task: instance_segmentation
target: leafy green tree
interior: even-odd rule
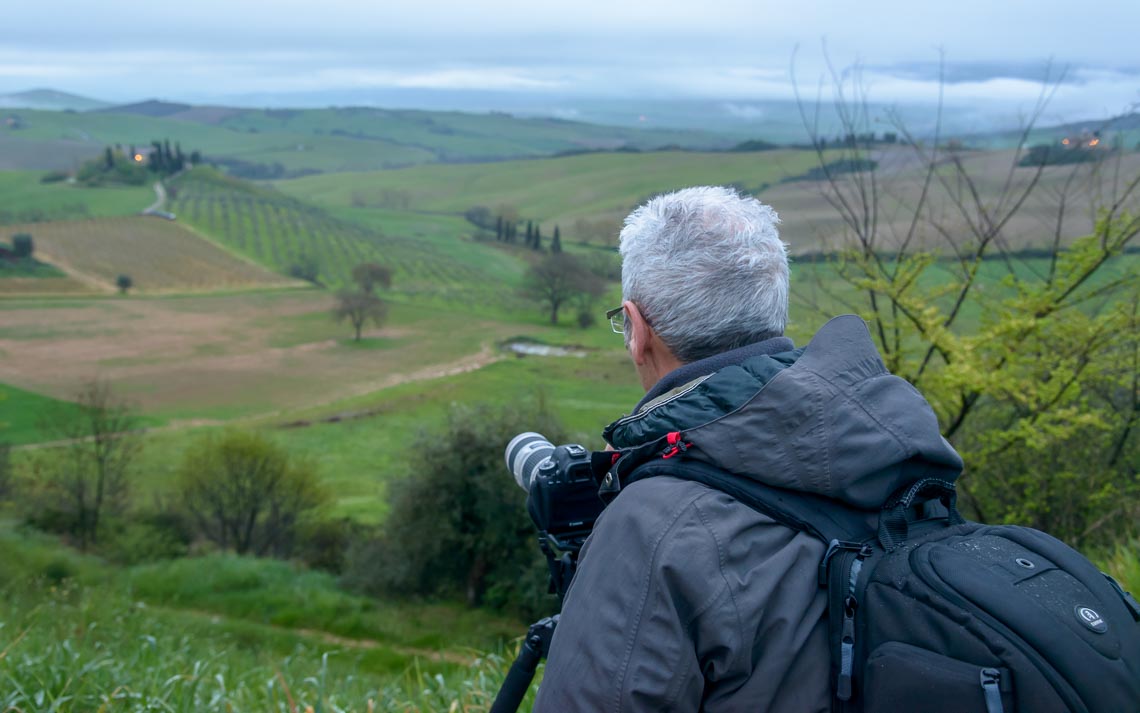
[[[320,486],[313,463],[292,458],[280,447],[260,434],[230,431],[222,434],[209,434],[187,448],[178,475],[178,488],[181,500],[192,516],[199,534],[222,548],[245,554],[288,557],[295,547],[298,527],[328,499],[327,492]]]
[[[133,280],[128,274],[120,274],[116,279],[116,286],[119,290],[120,294],[126,294],[133,286]]]
[[[34,240],[32,235],[27,233],[18,233],[12,236],[12,250],[15,257],[20,259],[32,257],[34,252]]]
[[[390,484],[389,512],[380,538],[360,543],[349,552],[345,582],[355,588],[374,593],[462,597],[471,605],[510,606],[513,612],[524,606],[530,614],[550,608],[546,593],[546,570],[525,505],[526,496],[507,471],[502,460],[503,447],[514,436],[523,431],[538,431],[556,444],[566,441],[561,427],[541,403],[497,408],[486,405],[453,405],[442,428],[420,435],[409,452],[417,454],[409,475]]]

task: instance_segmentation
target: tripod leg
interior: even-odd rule
[[[554,630],[558,619],[557,615],[542,620],[531,626],[527,636],[499,691],[489,713],[516,713],[532,682],[539,662],[547,655]]]

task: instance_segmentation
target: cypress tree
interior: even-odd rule
[[[105,149],[105,166],[108,170],[113,169],[114,165],[114,158],[112,148],[108,145]]]
[[[501,215],[498,215],[496,221],[496,241],[502,242],[504,238],[504,232],[503,219]]]
[[[526,226],[525,243],[528,247],[533,245],[533,226],[532,222],[528,220]]]
[[[164,168],[161,142],[156,140],[151,142],[152,147],[152,151],[150,155],[149,162],[150,168],[157,173],[162,173]]]
[[[559,227],[555,224],[551,245],[551,252],[554,254],[558,254],[562,252]]]
[[[536,225],[534,229],[533,240],[533,248],[537,251],[541,250],[541,239],[540,226]]]

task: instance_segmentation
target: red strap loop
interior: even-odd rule
[[[675,456],[679,452],[687,449],[687,445],[681,439],[681,432],[669,432],[666,437],[668,445],[673,446],[661,456],[662,458],[667,459]]]

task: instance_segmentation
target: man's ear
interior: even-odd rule
[[[635,303],[628,300],[622,303],[626,313],[626,319],[629,331],[629,352],[635,364],[641,366],[647,362],[650,341],[651,329]]]

